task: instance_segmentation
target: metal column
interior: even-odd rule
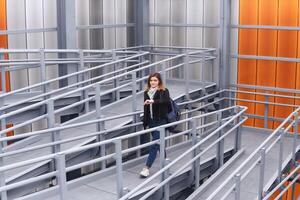
[[[148,26],[149,20],[149,0],[135,0],[135,38],[136,46],[149,44],[149,24]]]
[[[220,29],[220,62],[219,81],[220,89],[226,89],[229,87],[230,81],[230,31],[230,27],[231,21],[230,23],[231,17],[231,0],[220,0]]]
[[[57,0],[57,32],[58,48],[61,49],[76,49],[76,34],[75,1],[73,0]],[[72,64],[60,64],[59,67],[59,76],[61,76],[72,73],[77,71],[77,69],[76,65]],[[68,84],[76,82],[76,78],[69,78],[70,79],[66,80],[65,79],[60,81],[60,87],[65,86]],[[65,58],[69,56],[70,56],[70,54],[66,55],[65,53],[60,53],[59,56],[61,58]]]

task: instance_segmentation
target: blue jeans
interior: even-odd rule
[[[156,158],[157,153],[160,149],[160,145],[159,144],[155,144],[150,146],[149,155],[147,159],[146,165],[149,169],[151,167],[154,162]],[[167,123],[166,120],[162,120],[158,121],[150,119],[149,124],[149,128],[151,128],[159,126]],[[152,137],[152,141],[157,140],[160,138],[160,134],[159,131],[155,131],[151,132]],[[165,151],[164,153],[166,154]]]

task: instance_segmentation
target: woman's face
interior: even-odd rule
[[[159,83],[159,80],[155,77],[151,77],[150,82],[151,89],[152,88],[158,87]]]

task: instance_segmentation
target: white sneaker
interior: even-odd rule
[[[140,176],[143,178],[145,178],[149,176],[150,172],[148,168],[144,167],[140,173]]]

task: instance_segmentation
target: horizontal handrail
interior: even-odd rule
[[[291,89],[283,88],[278,88],[266,86],[258,86],[242,84],[231,84],[230,87],[238,88],[249,89],[263,90],[267,91],[282,92],[287,93],[291,93],[300,94],[300,90]]]
[[[227,179],[206,199],[208,200],[212,200],[221,190],[224,186],[228,184],[230,180],[232,180],[235,175],[239,173],[241,169],[245,167],[249,161],[251,161],[254,157],[262,148],[266,146],[267,143],[271,141],[271,139],[272,139],[277,136],[278,132],[283,128],[284,128],[285,124],[288,123],[289,120],[292,119],[293,116],[300,111],[300,108],[298,108],[288,116],[267,138],[254,150],[244,162],[240,165],[238,167],[234,172],[229,175]]]
[[[199,142],[198,142],[182,154],[175,159],[160,170],[154,174],[141,184],[140,184],[128,193],[123,196],[120,200],[124,200],[128,199],[137,192],[156,178],[167,171],[168,170],[176,163],[186,156],[194,151],[195,149],[200,147],[203,143],[207,141],[224,128],[232,122],[243,114],[247,109],[246,107],[239,107],[242,108],[241,109],[237,114],[232,117],[226,122],[217,128],[211,133],[206,137]],[[181,171],[189,165],[191,164],[189,162],[187,166],[186,164],[177,171],[173,173],[167,178],[163,181],[157,186],[148,193],[142,198],[146,198],[155,191],[168,182],[173,178]],[[197,119],[197,117],[192,117],[192,119]],[[236,108],[240,108],[238,107],[236,107]]]
[[[190,165],[192,164],[206,152],[215,145],[222,140],[227,136],[233,131],[243,124],[247,119],[248,118],[243,118],[239,123],[229,130],[223,135],[216,140],[211,144],[203,150],[198,155],[194,157],[169,176],[169,177],[157,185],[142,197],[141,200],[145,200],[149,197],[156,191],[168,183],[176,176],[180,173],[186,168]],[[190,154],[192,152],[190,148],[189,150],[188,150]],[[186,152],[183,154],[187,155]],[[194,151],[194,149],[196,148],[192,147]],[[199,145],[197,144],[196,144],[197,146]],[[200,141],[199,143],[201,143]],[[167,168],[166,170],[168,170]],[[200,163],[199,164],[200,166]]]
[[[115,76],[93,84],[76,89],[54,97],[52,97],[49,99],[55,100],[81,91],[86,90],[93,87],[97,84],[108,82],[116,79],[122,77],[126,76],[135,72],[137,72],[154,66],[161,63],[170,61],[176,59],[180,57],[186,56],[186,54],[180,54],[180,55],[172,57],[172,58],[165,59],[149,65],[142,67],[141,67],[138,69],[133,70],[130,72],[126,72],[122,74]],[[4,116],[0,116],[0,119],[3,119],[5,115],[5,117],[8,117],[14,114],[9,113],[11,114],[5,114]],[[27,109],[29,109],[35,107],[35,104],[28,106]],[[165,69],[165,71],[169,71],[169,69]],[[42,101],[46,103],[48,102],[46,101]],[[201,51],[198,52],[201,53]],[[147,54],[146,52],[145,54]],[[109,64],[111,64],[110,62]],[[73,74],[74,76],[74,73]]]
[[[146,55],[148,54],[147,52],[143,52],[136,55],[121,59],[111,62],[103,64],[103,65],[96,66],[92,68],[86,69],[76,72],[69,74],[56,78],[39,83],[29,86],[19,89],[9,92],[0,94],[0,98],[6,97],[6,96],[14,94],[20,92],[43,86],[58,81],[75,76],[81,75],[94,70],[103,68],[107,66],[111,66],[111,65],[123,62],[127,60],[128,60]]]
[[[10,104],[6,106],[1,107],[0,110],[1,111],[8,109],[26,102],[41,98],[47,96],[52,95],[56,93],[60,92],[73,87],[88,83],[92,81],[95,81],[99,79],[103,78],[107,76],[114,75],[112,74],[127,70],[137,67],[141,65],[148,64],[149,62],[150,61],[145,61],[143,62],[123,68],[122,69],[111,72],[106,73],[102,75],[95,77],[82,81],[77,82],[60,88],[55,90],[50,91],[24,100],[19,102]]]
[[[275,97],[286,98],[300,99],[300,97],[299,96],[295,96],[285,95],[279,94],[273,93],[275,94],[270,93],[254,92],[249,91],[237,90],[228,89],[224,89],[224,91],[231,92],[239,93],[244,94],[256,95],[261,96]],[[300,90],[299,91],[300,93]]]
[[[147,134],[160,128],[167,128],[176,125],[184,123],[190,121],[192,118],[189,118],[181,120],[175,122],[163,125],[158,127],[150,128],[146,130],[143,130],[136,132],[124,135],[125,136],[120,136],[91,144],[86,145],[81,147],[76,147],[62,151],[63,153],[68,154],[76,153],[82,151],[90,149],[96,147],[113,143],[118,140],[124,140],[144,134]],[[11,164],[0,167],[0,172],[2,172],[15,168],[22,166],[20,163],[30,164],[30,160],[26,160],[28,161],[23,161],[16,163]],[[199,115],[193,118],[197,119],[220,113],[237,108],[236,106],[232,107],[231,107],[212,112]],[[39,158],[31,159],[32,163],[38,162],[46,160],[53,158],[54,154],[50,154],[46,156],[42,156]],[[59,128],[65,128],[63,127],[58,127],[56,128],[51,129],[42,131],[45,132],[53,132],[54,130],[58,132]],[[102,131],[105,132],[107,131]]]
[[[104,123],[108,121],[124,118],[131,116],[139,115],[143,113],[143,111],[139,111],[135,112],[129,113],[126,114],[118,115],[111,117],[102,118],[98,120],[94,120],[88,121],[81,123],[77,123],[69,125],[54,127],[56,128],[51,128],[43,130],[26,133],[23,133],[23,134],[0,138],[0,142],[5,142],[22,139],[34,136],[39,136],[44,135],[49,133],[58,132],[69,129],[78,128],[88,125],[95,124],[103,122]],[[107,134],[109,132],[115,131],[127,128],[133,125],[126,125],[124,126],[119,128],[107,129],[103,131],[93,133],[85,134],[82,136],[76,137],[69,139],[61,140],[53,142],[51,142],[33,147],[27,148],[23,148],[20,150],[5,152],[0,155],[0,158],[29,151],[30,150],[35,150],[55,145],[73,141],[77,140],[91,137],[103,134]],[[192,111],[188,111],[182,112],[182,115],[189,114],[193,112],[198,111],[196,110]],[[215,113],[211,112],[207,114],[203,114],[203,117],[209,116],[214,114]],[[6,133],[7,130],[2,130],[0,134]],[[136,123],[136,125],[140,125],[142,124]],[[227,109],[223,109],[225,110],[223,111],[227,111]],[[202,106],[204,108],[205,106],[206,105]],[[229,111],[231,108],[228,109]]]
[[[279,183],[263,198],[265,200],[269,199],[272,195],[286,183],[290,178],[298,173],[297,171],[300,169],[300,165],[299,164],[296,168],[291,171],[289,175],[288,175]]]

